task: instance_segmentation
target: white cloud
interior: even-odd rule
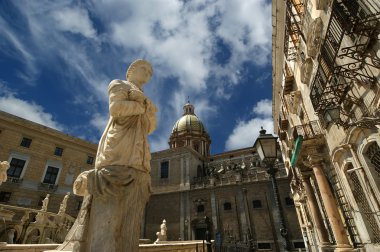
[[[271,117],[272,113],[272,101],[268,99],[263,99],[265,100],[261,100],[254,106],[252,111],[256,114],[259,115],[266,117]]]
[[[109,118],[108,114],[106,115],[101,114],[97,113],[95,113],[92,117],[90,121],[90,125],[94,126],[98,131],[100,133],[102,133],[104,130],[107,124]]]
[[[33,59],[43,59],[45,64],[54,66],[58,62],[64,64],[64,71],[60,71],[65,80],[66,90],[70,90],[73,96],[71,100],[93,115],[89,124],[102,132],[108,116],[107,109],[107,85],[112,78],[123,78],[124,72],[115,77],[115,69],[126,68],[128,63],[137,58],[145,58],[151,62],[154,68],[153,85],[149,89],[164,87],[166,91],[149,91],[150,97],[154,98],[155,102],[160,102],[159,126],[155,134],[163,137],[154,139],[159,147],[163,146],[174,123],[182,113],[182,107],[189,95],[192,103],[196,106],[196,113],[204,120],[209,120],[217,109],[207,98],[228,99],[233,93],[233,85],[239,84],[244,75],[244,67],[247,62],[261,65],[269,63],[271,44],[270,2],[264,0],[176,1],[157,0],[153,1],[133,1],[117,0],[99,1],[77,5],[70,0],[53,1],[41,0],[14,3],[25,17],[29,28],[28,46],[18,46],[17,41],[10,40],[30,65],[34,65]],[[220,65],[215,57],[217,41],[221,39],[232,56]],[[160,83],[170,77],[172,87]],[[78,40],[78,36],[71,36],[68,32],[82,35],[84,39]]]
[[[149,139],[149,143],[151,152],[155,152],[167,149],[169,148],[169,146],[168,142],[169,136],[163,135],[158,136],[160,137],[150,137]]]
[[[269,133],[273,133],[273,121],[271,115],[271,101],[266,99],[260,101],[254,106],[253,110],[256,114],[257,117],[252,118],[246,121],[239,120],[234,128],[232,132],[229,136],[225,144],[225,149],[228,150],[253,146],[254,143],[259,134],[261,127],[263,127]]]
[[[63,131],[63,126],[56,121],[54,119],[52,115],[44,111],[43,107],[35,103],[22,100],[17,98],[12,95],[8,95],[6,96],[0,97],[0,109],[6,112],[28,120],[41,124],[45,126],[59,130]]]
[[[88,38],[95,38],[96,32],[89,17],[87,10],[78,8],[72,8],[66,7],[61,9],[53,11],[51,14],[53,18],[56,22],[56,28],[63,31],[67,31],[80,34]]]
[[[9,54],[15,58],[22,61],[25,64],[26,68],[25,70],[19,70],[18,76],[25,80],[27,84],[32,84],[32,81],[38,73],[38,71],[35,65],[35,58],[28,50],[28,41],[23,41],[18,37],[16,33],[12,31],[9,26],[4,19],[0,17],[0,37],[2,37],[2,40],[7,41],[12,45],[15,50],[10,50],[6,47],[2,48],[3,44],[4,43],[0,43],[0,49],[2,49],[3,53]]]

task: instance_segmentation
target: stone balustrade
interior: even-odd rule
[[[139,252],[154,252],[165,251],[170,252],[168,251],[195,252],[203,252],[207,250],[206,245],[201,241],[174,241],[172,242],[168,241],[168,242],[156,244],[139,244]],[[55,248],[57,248],[59,244],[8,244],[4,243],[0,245],[0,251],[5,252],[41,252],[46,251],[53,252]]]
[[[36,209],[0,204],[0,219],[2,220],[0,223],[0,241],[3,242],[23,244],[59,243],[63,241],[68,231],[69,231],[75,220],[74,218],[64,213],[58,214]]]

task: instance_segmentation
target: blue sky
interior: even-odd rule
[[[97,142],[108,119],[108,107],[107,86],[112,79],[124,79],[127,66],[137,58],[144,58],[152,63],[154,71],[152,81],[144,87],[145,92],[159,108],[157,129],[150,139],[152,151],[167,149],[169,136],[174,123],[182,114],[182,106],[186,103],[188,95],[195,108],[195,112],[205,124],[212,139],[211,153],[252,146],[261,126],[272,132],[271,99],[271,2],[264,0],[190,0],[186,1],[164,0],[129,1],[123,0],[92,1],[44,0],[33,1],[19,0],[1,0],[0,5],[0,109],[19,116],[93,142]]]

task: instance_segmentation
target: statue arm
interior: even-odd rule
[[[136,101],[128,100],[128,89],[125,87],[121,85],[113,85],[109,90],[109,107],[110,115],[114,117],[119,117],[137,115],[145,113],[145,108],[144,104],[141,103]],[[110,87],[112,85],[112,81],[111,83]]]
[[[149,121],[149,125],[148,134],[151,134],[155,130],[157,126],[156,113],[158,110],[156,106],[149,100],[148,99],[147,106],[147,116]]]

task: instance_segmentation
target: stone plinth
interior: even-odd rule
[[[175,241],[171,242],[169,241],[165,243],[155,244],[139,244],[139,252],[150,252],[171,251],[198,252],[202,252],[206,251],[206,244],[203,248],[203,241]],[[4,243],[0,245],[0,251],[5,252],[54,252],[56,251],[55,248],[57,248],[59,244],[8,244]]]
[[[203,252],[207,250],[206,245],[205,243],[203,247],[203,242],[201,241],[175,241],[171,242],[169,241],[165,243],[162,242],[158,244],[141,244],[140,243],[138,252],[158,252],[165,251],[169,252],[170,251],[177,252],[181,251],[186,252]],[[47,252],[57,252],[57,250],[47,250],[49,251],[44,251]],[[19,250],[27,252],[31,251],[35,251],[33,250]]]
[[[42,252],[47,250],[51,250],[57,248],[58,244],[1,244],[0,247],[0,251],[5,252]]]

